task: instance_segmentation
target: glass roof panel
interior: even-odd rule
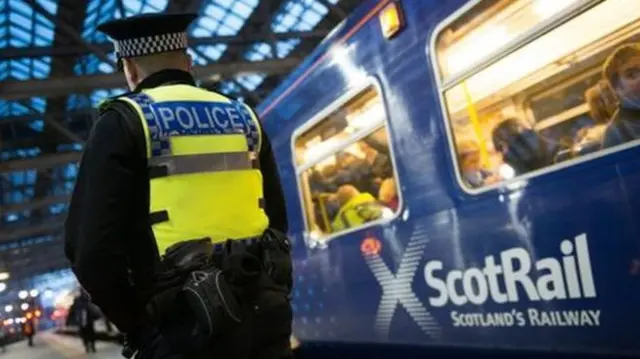
[[[329,10],[324,4],[317,0],[289,0],[282,4],[279,11],[274,14],[271,26],[272,30],[277,33],[281,33],[293,31],[307,31],[311,30],[328,14]],[[250,61],[261,61],[273,57],[273,53],[270,45],[266,43],[258,43],[251,46],[244,54],[244,58]],[[275,50],[277,58],[283,58],[290,54],[301,41],[300,39],[288,39],[290,40],[278,41],[275,46]],[[237,81],[249,90],[253,90],[259,86],[266,77],[265,75],[251,74],[253,75],[241,75],[236,77]],[[336,4],[339,0],[327,0],[332,4]],[[224,87],[231,90],[234,86]]]
[[[199,19],[192,26],[191,31],[191,35],[195,37],[205,37],[219,35],[236,35],[240,29],[258,4],[259,0],[217,0],[217,1],[206,4]]]
[[[236,78],[237,82],[241,84],[245,89],[252,91],[256,89],[258,85],[262,83],[266,75],[262,74],[249,74],[251,75],[247,75],[239,76]]]
[[[122,2],[125,12],[124,17],[127,17],[138,14],[154,12],[160,12],[164,10],[167,6],[168,0],[127,0]],[[117,12],[116,18],[121,18],[122,15],[119,8]]]
[[[95,107],[97,105],[102,101],[108,98],[116,96],[126,92],[127,90],[123,88],[117,88],[115,89],[99,89],[95,90],[89,95],[73,95],[69,96],[67,103],[67,109],[78,109]]]
[[[189,49],[189,53],[192,57],[193,60],[196,65],[205,65],[214,61],[218,60],[227,48],[227,44],[219,44],[215,45],[204,45],[196,46],[195,48]]]
[[[116,0],[88,0],[86,16],[84,21],[83,38],[89,41],[98,43],[107,41],[107,36],[96,30],[97,26],[101,23],[112,19],[117,11],[116,8]]]
[[[126,89],[122,88],[118,89],[103,89],[95,90],[90,96],[91,102],[94,106],[101,102],[102,101],[108,98],[119,95],[126,92]]]
[[[24,171],[15,171],[1,174],[0,181],[12,183],[8,190],[2,192],[2,204],[16,204],[28,201],[33,197],[37,177],[36,170],[26,170]],[[0,152],[0,161],[6,161],[34,157],[40,155],[40,149],[36,147]],[[5,212],[2,217],[2,222],[12,222],[27,218],[30,214],[30,210],[16,212]]]
[[[43,122],[41,118],[42,114],[45,112],[46,104],[46,99],[42,97],[34,97],[18,101],[12,101],[0,100],[0,114],[4,114],[4,116],[0,116],[0,122],[5,118],[13,116],[33,116],[33,118],[27,122],[28,126],[32,129],[39,132],[43,131]]]
[[[275,15],[271,26],[273,31],[278,33],[292,31],[305,31],[313,29],[326,15],[330,10],[318,0],[289,0],[282,5],[280,9]]]
[[[54,36],[54,24],[43,15],[34,11],[28,4],[22,1],[0,1],[0,50],[7,47],[22,48],[36,46],[51,46]],[[39,58],[0,60],[0,81],[9,80],[25,80],[35,78],[45,78],[49,75],[51,60],[50,56]],[[50,14],[55,15],[57,11],[57,1],[51,0],[36,0]],[[0,116],[11,116],[16,114],[9,111],[15,106],[2,106]]]
[[[84,23],[83,37],[91,42],[100,43],[104,43],[109,41],[108,37],[96,29],[98,25],[109,20],[123,18],[123,10],[125,17],[137,14],[157,12],[163,11],[166,7],[168,0],[129,0],[125,1],[107,0],[89,0],[87,7],[87,13]],[[74,70],[76,74],[112,73],[114,70],[113,66],[100,60],[97,56],[92,54],[81,57],[78,61]],[[115,56],[113,51],[109,51],[108,55],[115,64]]]
[[[93,106],[93,105],[87,95],[77,94],[70,94],[67,100],[67,109],[72,109],[85,108]]]

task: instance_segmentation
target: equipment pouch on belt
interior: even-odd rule
[[[191,272],[190,276],[180,292],[179,297],[188,304],[194,315],[199,327],[208,338],[219,333],[223,329],[227,327],[242,322],[240,307],[233,294],[221,270],[210,265],[209,267]]]
[[[269,228],[264,233],[260,242],[264,267],[268,275],[274,280],[276,284],[283,286],[290,292],[292,288],[293,284],[291,253],[291,249],[289,241],[285,234],[275,229]]]
[[[162,262],[164,271],[157,276],[156,281],[156,291],[147,304],[147,310],[151,317],[155,319],[156,324],[160,324],[171,317],[175,307],[177,295],[181,292],[184,285],[187,281],[192,271],[201,269],[210,264],[210,258],[213,248],[211,241],[207,238],[202,239],[186,241],[174,245],[168,248],[163,258]]]

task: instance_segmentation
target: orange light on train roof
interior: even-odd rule
[[[35,312],[35,316],[38,317],[42,316],[41,315],[41,311],[40,310],[36,310]]]
[[[382,245],[380,241],[377,239],[372,237],[368,237],[362,241],[361,246],[360,245],[361,252],[364,256],[379,255],[381,250]]]
[[[383,35],[387,39],[389,39],[398,33],[402,28],[404,24],[402,13],[401,9],[399,5],[396,1],[393,1],[386,6],[385,6],[381,12],[380,11],[379,17]]]
[[[26,318],[29,320],[32,319],[33,315],[30,311],[29,313],[26,314]]]

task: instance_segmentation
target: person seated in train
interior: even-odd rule
[[[385,178],[381,183],[380,188],[378,194],[378,200],[394,212],[398,209],[399,203],[397,188],[393,177]]]
[[[378,193],[383,180],[394,175],[390,156],[387,148],[383,145],[379,145],[375,147],[364,141],[360,142],[361,150],[365,153],[367,162],[369,163],[372,175],[372,183],[370,189],[371,193]],[[384,149],[384,151],[380,150]]]
[[[584,97],[589,110],[588,116],[591,123],[584,125],[580,122],[580,127],[577,131],[570,144],[569,149],[573,156],[586,154],[598,150],[608,123],[617,109],[617,101],[614,93],[605,80],[601,80],[585,91]]]
[[[606,80],[601,80],[596,84],[585,91],[585,101],[588,106],[590,116],[597,125],[607,125],[617,109],[617,100],[616,95],[608,84]]]
[[[338,171],[337,166],[333,164],[328,164],[320,168],[314,168],[311,173],[309,177],[309,183],[311,192],[314,193],[335,192],[338,187],[335,183],[335,177]]]
[[[363,224],[377,219],[382,218],[384,206],[379,203],[370,193],[359,191],[354,185],[342,185],[336,193],[335,198],[341,207],[332,222],[332,229],[335,232],[362,225]]]
[[[335,195],[334,195],[337,190],[333,192],[325,192],[321,199],[323,205],[326,212],[327,219],[334,218],[340,209],[341,205]],[[319,216],[322,216],[320,206],[316,206]],[[327,227],[330,226],[330,223],[327,223]],[[317,217],[323,219],[324,221],[324,217]]]
[[[379,151],[364,141],[359,142],[360,149],[365,155],[365,159],[370,165],[373,176],[377,178],[381,181],[385,178],[389,177],[393,175],[390,156],[386,154]]]
[[[324,183],[325,181],[322,175],[321,171],[314,168],[313,167],[310,171],[309,177],[308,178],[310,191],[313,193],[318,192],[323,192],[324,190],[325,185]]]
[[[593,86],[587,89],[584,94],[584,98],[589,110],[588,118],[592,121],[588,124],[582,124],[574,136],[570,147],[572,152],[579,152],[580,155],[599,150],[607,126],[618,108],[616,96],[606,80],[601,80]]]
[[[492,139],[494,147],[497,151],[502,153],[503,161],[507,164],[515,171],[515,175],[519,175],[542,168],[552,163],[553,155],[553,151],[550,145],[540,137],[534,129],[530,128],[515,118],[508,118],[497,125],[492,132]]]
[[[480,148],[476,141],[470,140],[464,140],[457,143],[458,159],[463,180],[470,186],[474,188],[482,187],[484,185],[495,183],[501,180],[499,176],[483,168],[482,169],[481,161]]]
[[[609,85],[616,95],[618,102],[618,109],[613,115],[608,127],[605,132],[602,144],[602,148],[612,147],[635,139],[640,138],[640,43],[633,43],[624,45],[616,49],[605,62],[603,68],[603,74]]]
[[[347,149],[349,150],[342,151],[336,155],[337,161],[339,167],[338,172],[335,178],[335,183],[339,186],[350,184],[354,186],[359,190],[363,192],[377,193],[377,187],[372,180],[373,176],[369,163],[364,159],[364,155],[362,153],[362,158],[358,157],[353,149]]]

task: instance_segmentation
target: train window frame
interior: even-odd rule
[[[468,14],[483,2],[492,0],[472,0],[456,10],[436,25],[426,45],[427,58],[431,63],[426,65],[433,71],[440,108],[445,127],[448,146],[451,157],[452,169],[459,186],[463,191],[471,195],[477,195],[496,190],[504,189],[517,190],[527,185],[528,180],[587,162],[635,147],[640,146],[640,138],[608,148],[589,153],[579,157],[546,166],[496,183],[473,188],[463,180],[457,153],[452,118],[447,108],[446,91],[452,89],[458,84],[510,55],[518,50],[548,33],[553,31],[581,14],[607,0],[584,0],[562,10],[548,20],[544,21],[520,35],[510,42],[499,47],[469,65],[467,69],[450,78],[446,79],[439,63],[438,48],[438,39],[447,28]],[[527,107],[523,109],[529,117],[531,109]]]
[[[388,108],[382,87],[378,79],[374,76],[369,75],[362,83],[348,90],[293,131],[290,142],[292,161],[304,225],[303,237],[308,247],[313,248],[319,245],[325,245],[334,239],[373,227],[388,224],[400,217],[404,210],[404,198],[391,134],[389,124],[390,120]],[[303,188],[301,175],[306,171],[342,149],[346,148],[381,129],[385,129],[389,148],[389,155],[396,187],[398,204],[397,210],[390,217],[377,219],[359,226],[328,234],[322,234],[316,238],[312,237]],[[332,151],[326,151],[320,156],[311,161],[299,165],[296,156],[296,142],[299,138],[346,104],[365,93],[369,89],[373,89],[384,111],[384,118],[379,125],[366,127],[362,130],[351,135],[342,144],[332,147]]]

